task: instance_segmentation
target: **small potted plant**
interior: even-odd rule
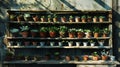
[[[30,30],[32,37],[36,37],[38,32],[38,30],[36,29],[32,29]]]
[[[71,60],[71,56],[70,55],[66,55],[65,58],[66,61],[70,61]]]
[[[49,28],[49,34],[51,38],[57,37],[56,36],[56,34],[58,30],[58,28],[54,26],[53,26]]]
[[[24,18],[22,14],[21,14],[17,16],[17,20],[18,22],[23,21],[24,21]]]
[[[93,17],[93,21],[95,24],[98,20],[98,17],[96,16]]]
[[[46,60],[50,60],[51,59],[51,55],[48,51],[45,55],[44,59]]]
[[[20,30],[22,35],[24,38],[28,37],[28,33],[30,32],[28,32],[30,28],[30,27],[26,25],[24,26],[20,26]]]
[[[60,38],[66,37],[64,36],[66,35],[68,28],[65,26],[60,26],[59,29]]]
[[[53,22],[57,22],[58,21],[57,16],[55,13],[53,16]]]
[[[92,17],[88,15],[87,18],[87,22],[91,22],[92,21]]]
[[[33,38],[37,36],[38,30],[36,29],[31,29],[30,32],[31,30],[31,34]],[[38,45],[36,44],[38,43],[33,41],[32,44],[34,45]]]
[[[41,18],[41,22],[46,22],[45,16],[41,16],[40,20]]]
[[[93,46],[91,47],[95,46],[95,42],[92,40],[88,41],[90,42],[90,46]]]
[[[92,37],[92,33],[91,30],[87,29],[83,30],[85,31],[85,37],[87,38],[91,38]]]
[[[73,16],[71,14],[69,17],[69,22],[74,22]]]
[[[94,38],[98,38],[100,35],[100,31],[99,27],[94,27],[93,34],[94,34]]]
[[[107,28],[105,28],[101,31],[103,32],[102,37],[108,37],[110,32],[111,31]]]
[[[84,30],[82,29],[78,29],[76,30],[77,34],[78,39],[79,38],[83,38],[84,36]]]
[[[82,42],[77,41],[76,44],[77,47],[79,47],[81,43]]]
[[[99,16],[99,22],[103,22],[105,17],[103,16]]]
[[[107,53],[104,49],[102,52],[101,50],[101,56],[102,60],[107,60],[108,58],[108,51]]]
[[[74,59],[75,61],[79,61],[80,59],[80,57],[79,56],[75,56]]]
[[[102,47],[104,46],[104,40],[98,40],[99,46]]]
[[[61,22],[66,22],[66,17],[64,16],[62,17],[61,18]]]
[[[18,35],[19,29],[15,28],[11,28],[13,29],[10,29],[11,34],[12,32],[12,37],[17,37]]]
[[[83,46],[87,46],[88,44],[87,40],[86,42],[85,40],[83,43]]]
[[[39,17],[37,15],[32,17],[35,22],[39,21]]]
[[[73,45],[73,41],[69,41],[68,44],[69,48],[70,47]]]
[[[40,27],[39,32],[40,37],[43,38],[47,37],[47,33],[48,31],[47,27]]]
[[[99,56],[97,52],[93,52],[92,55],[92,59],[95,61],[99,60]]]
[[[69,38],[74,38],[75,37],[76,29],[74,28],[70,28],[68,31]]]
[[[76,16],[75,18],[75,22],[80,22],[80,17]]]
[[[86,16],[84,14],[81,18],[81,20],[83,23],[86,22]]]
[[[48,22],[51,22],[52,16],[50,15],[48,15]]]
[[[55,52],[54,54],[55,60],[60,60],[60,53],[59,52]]]
[[[27,13],[25,13],[24,16],[24,20],[26,21],[30,21],[31,19],[31,15]]]
[[[89,57],[88,55],[84,55],[83,58],[84,61],[86,61],[90,58]]]
[[[12,14],[10,16],[9,14],[10,21],[16,21],[17,17],[16,19],[16,15]]]

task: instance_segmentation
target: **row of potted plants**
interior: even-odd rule
[[[32,42],[27,41],[27,44],[26,42],[22,42],[18,41],[20,42],[14,41],[10,41],[9,46],[22,46],[22,45],[27,46],[31,46],[31,44],[34,46],[42,46],[40,47],[47,46],[52,46],[50,47],[55,46],[60,46],[60,47],[65,46],[69,46],[69,47],[74,46],[78,47],[83,46],[87,47],[85,46],[93,46],[91,47],[95,46],[99,46],[103,47],[104,45],[104,41],[103,40],[101,41],[96,42],[96,41],[91,40],[89,41],[85,41],[81,42],[75,41],[76,42],[72,41],[60,42],[53,42],[55,41],[49,42],[43,42],[45,41],[40,42],[36,42],[32,41]],[[14,44],[15,45],[13,45],[13,44]]]
[[[59,21],[59,17],[55,14],[46,16],[43,16],[39,17],[38,15],[32,16],[31,14],[25,13],[24,15],[20,14],[22,15],[17,15],[11,14],[10,16],[10,20],[13,21],[34,21],[37,22],[35,21],[48,22],[58,22]],[[86,15],[78,16],[74,16],[70,15],[68,19],[64,16],[61,17],[60,20],[61,18],[60,22],[68,22],[66,21],[73,22],[103,22],[104,21],[106,17],[104,16],[94,16]],[[109,22],[111,22],[110,20]]]
[[[16,36],[16,33],[20,33],[23,37],[28,37],[28,34],[32,36],[33,37],[39,36],[37,34],[39,33],[39,35],[41,38],[45,38],[48,37],[48,33],[49,35],[49,37],[53,38],[58,37],[59,34],[59,37],[64,38],[64,37],[68,37],[69,35],[69,38],[76,38],[74,37],[80,38],[87,37],[85,38],[95,37],[93,38],[102,37],[109,37],[110,32],[111,31],[107,28],[100,29],[99,27],[94,27],[94,29],[83,29],[69,28],[65,26],[55,27],[57,26],[45,27],[40,27],[39,29],[33,28],[34,29],[31,28],[30,30],[30,27],[26,25],[27,26],[21,26],[18,28],[16,28],[10,29],[10,32],[14,35],[12,36]]]
[[[37,55],[31,56],[27,55],[25,56],[21,54],[16,55],[11,53],[12,52],[7,52],[6,55],[5,59],[6,61],[19,60],[26,60],[24,61],[32,60],[36,61],[45,60],[52,60],[50,59],[54,60],[52,59],[57,60],[63,60],[70,61],[74,59],[76,61],[85,60],[83,61],[91,60],[95,61],[102,60],[107,61],[105,60],[110,60],[114,61],[115,59],[115,57],[114,56],[110,56],[108,51],[102,50],[99,55],[98,52],[94,51],[96,52],[91,53],[91,55],[85,55],[81,56],[77,55],[75,56],[71,56],[70,54],[63,56],[61,56],[60,52],[54,52],[53,54],[48,52],[49,53],[47,53],[43,56]]]

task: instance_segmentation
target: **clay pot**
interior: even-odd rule
[[[97,22],[97,18],[93,18],[93,22]]]
[[[102,56],[104,55],[101,56],[102,60],[107,60],[108,58],[108,56]]]
[[[86,38],[88,38],[92,37],[92,33],[91,32],[87,32],[86,34],[85,32]]]
[[[73,19],[69,19],[69,22],[74,22],[74,20]]]
[[[34,16],[33,19],[36,23],[37,20],[38,22],[39,20],[38,16]]]
[[[17,16],[17,20],[18,22],[23,21],[24,21],[24,20],[23,16],[19,15],[21,16]]]
[[[61,17],[61,22],[66,22],[66,18],[65,17]]]
[[[103,22],[104,20],[104,18],[99,18],[99,22]]]
[[[95,61],[99,60],[99,57],[98,56],[94,56],[91,58]]]
[[[78,38],[83,38],[84,37],[84,33],[82,32],[78,32],[77,35]]]
[[[47,33],[45,32],[40,32],[39,34],[41,38],[43,38],[47,37]]]
[[[86,19],[84,18],[80,20],[84,23],[86,22]]]
[[[83,58],[84,61],[87,61],[88,59],[88,55],[84,55]]]
[[[65,34],[67,33],[63,32],[59,32],[60,38],[66,37],[65,36]]]
[[[102,37],[108,37],[108,34],[104,33],[103,33]]]
[[[69,33],[69,38],[74,38],[75,37],[75,33]]]
[[[98,38],[99,37],[99,33],[95,32],[94,34],[94,38]]]
[[[40,18],[41,20],[41,22],[46,22],[45,18]]]
[[[68,54],[66,57],[65,55],[65,60],[68,61],[72,60],[71,59],[71,58]]]
[[[57,18],[53,18],[53,22],[57,22]]]
[[[54,38],[56,36],[56,32],[54,32],[50,31],[49,34],[51,38]]]
[[[26,38],[26,36],[27,38],[29,33],[26,31],[22,32],[21,33],[22,37]]]
[[[76,17],[75,20],[75,22],[80,22],[80,17]]]

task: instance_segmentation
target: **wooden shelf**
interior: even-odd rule
[[[42,41],[47,40],[51,41],[56,40],[60,41],[63,40],[71,40],[69,41],[74,40],[84,40],[97,39],[103,39],[101,40],[106,39],[110,39],[110,37],[103,37],[105,38],[101,37],[95,38],[94,37],[88,38],[67,38],[69,37],[65,38],[58,38],[60,37],[56,38],[44,38],[34,37],[36,38],[30,37],[25,38],[21,37],[7,37],[8,40],[41,40]]]
[[[120,64],[116,61],[105,61],[101,60],[95,61],[90,60],[88,61],[70,61],[60,60],[54,61],[56,60],[47,60],[35,61],[31,61],[33,60],[29,61],[20,60],[18,61],[4,61],[3,64],[78,64],[89,65],[87,64],[93,65],[91,64],[100,65],[107,65],[105,64],[109,65]]]
[[[103,48],[107,49],[111,49],[113,47],[109,46],[6,46],[9,48],[73,48],[86,49],[105,49]]]
[[[18,24],[23,23],[36,24],[64,24],[62,25],[67,24],[109,24],[113,23],[108,21],[100,22],[94,22],[96,23],[92,22],[84,22],[86,23],[80,22],[44,22],[36,21],[38,22],[30,21],[19,21],[21,22],[15,21],[9,21],[9,23],[17,23]]]

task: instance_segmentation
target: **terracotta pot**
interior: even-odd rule
[[[61,17],[61,22],[66,22],[66,18],[65,17]]]
[[[69,33],[69,38],[74,38],[75,37],[75,33]]]
[[[34,37],[37,35],[37,32],[31,32],[31,36]]]
[[[72,60],[71,59],[71,57],[69,56],[65,56],[65,60],[68,61]]]
[[[103,22],[104,20],[104,18],[99,18],[99,22]]]
[[[86,61],[88,60],[88,55],[84,55],[86,56],[83,56],[83,60]]]
[[[93,20],[91,18],[87,18],[87,22],[91,22]]]
[[[81,19],[81,20],[83,23],[86,22],[86,19]]]
[[[39,34],[41,38],[43,38],[47,37],[47,33],[45,32],[40,32]]]
[[[98,56],[94,56],[91,58],[95,61],[96,61],[100,58]]]
[[[103,33],[102,37],[108,37],[108,34],[104,33]]]
[[[108,18],[108,21],[111,22],[112,22],[112,18]]]
[[[23,35],[21,36],[25,38],[29,36],[27,35],[30,34],[26,31],[20,33]]]
[[[80,59],[79,56],[75,56],[74,60],[77,61],[81,60]]]
[[[52,22],[50,17],[49,19],[48,17],[48,22]]]
[[[56,36],[56,32],[54,32],[50,31],[49,34],[51,38],[54,38]]]
[[[108,58],[108,56],[103,56],[102,54],[101,58],[102,56],[102,60],[107,60]]]
[[[94,38],[98,38],[99,37],[99,33],[95,32],[94,34]]]
[[[97,22],[97,18],[93,18],[93,22]]]
[[[65,34],[67,33],[63,32],[59,32],[60,38],[66,37],[65,36]]]
[[[82,32],[78,32],[77,35],[78,38],[83,38],[84,37],[84,33]]]
[[[75,22],[80,22],[80,17],[76,17],[75,20]]]
[[[37,45],[37,42],[32,42],[32,45],[35,46]]]
[[[40,18],[41,20],[41,22],[46,22],[45,18]]]
[[[34,16],[36,17],[33,17],[33,19],[36,23],[37,20],[38,22],[39,20],[38,16]]]
[[[23,16],[17,16],[17,20],[18,22],[23,21],[24,21],[24,20]]]
[[[73,19],[69,19],[69,22],[74,22],[74,20]]]
[[[53,18],[53,22],[57,22],[57,18]]]
[[[85,32],[86,38],[88,38],[92,37],[92,33],[91,32],[87,32],[86,34]]]

